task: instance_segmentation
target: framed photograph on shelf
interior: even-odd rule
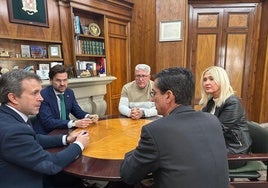
[[[50,65],[48,64],[39,64],[39,70],[49,70],[50,69]]]
[[[51,58],[62,58],[61,51],[61,46],[59,45],[49,45],[48,48],[48,57]]]
[[[30,45],[21,45],[21,57],[24,58],[30,58],[31,56],[30,49]]]
[[[173,21],[161,21],[159,27],[159,40],[160,42],[169,41],[181,41],[182,39],[182,27],[183,21],[181,20],[175,20]]]
[[[49,70],[36,70],[36,74],[43,80],[45,80],[49,79]]]
[[[13,23],[25,24],[38,26],[49,27],[48,19],[47,6],[47,0],[34,0],[30,1],[22,0],[7,0],[8,6],[9,21]]]
[[[31,45],[30,47],[31,57],[34,58],[46,58],[47,56],[47,51],[45,46],[41,46]]]

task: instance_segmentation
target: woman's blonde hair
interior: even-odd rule
[[[203,71],[200,81],[201,87],[201,99],[199,103],[199,104],[203,106],[203,107],[207,105],[208,101],[213,97],[211,94],[206,93],[203,84],[203,78],[205,74],[205,73],[209,72],[220,89],[220,95],[218,99],[216,101],[216,106],[222,106],[220,105],[224,104],[225,100],[233,94],[234,94],[234,91],[231,85],[230,84],[229,78],[226,71],[222,67],[216,66],[213,66],[209,67]]]

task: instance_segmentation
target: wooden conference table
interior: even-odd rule
[[[88,128],[83,129],[89,132],[90,139],[90,143],[88,147],[84,150],[81,157],[80,157],[64,169],[65,172],[84,178],[95,180],[116,181],[120,181],[120,176],[119,172],[121,163],[124,158],[125,153],[133,149],[137,146],[142,126],[154,120],[152,119],[145,119],[133,120],[130,118],[121,117],[115,116],[117,117],[112,116],[112,117],[101,118],[97,124],[90,125]],[[65,129],[59,129],[54,131],[50,134],[67,134],[69,130]],[[55,152],[59,151],[63,148],[53,148],[48,151]],[[76,129],[77,130],[82,130],[80,129]]]

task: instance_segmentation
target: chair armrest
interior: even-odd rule
[[[228,157],[228,161],[268,161],[268,153],[253,153],[249,154],[229,154]]]

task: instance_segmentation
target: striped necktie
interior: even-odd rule
[[[64,94],[60,94],[56,95],[60,98],[60,103],[61,111],[60,109],[61,113],[61,118],[62,120],[66,120],[66,109],[64,99]]]

